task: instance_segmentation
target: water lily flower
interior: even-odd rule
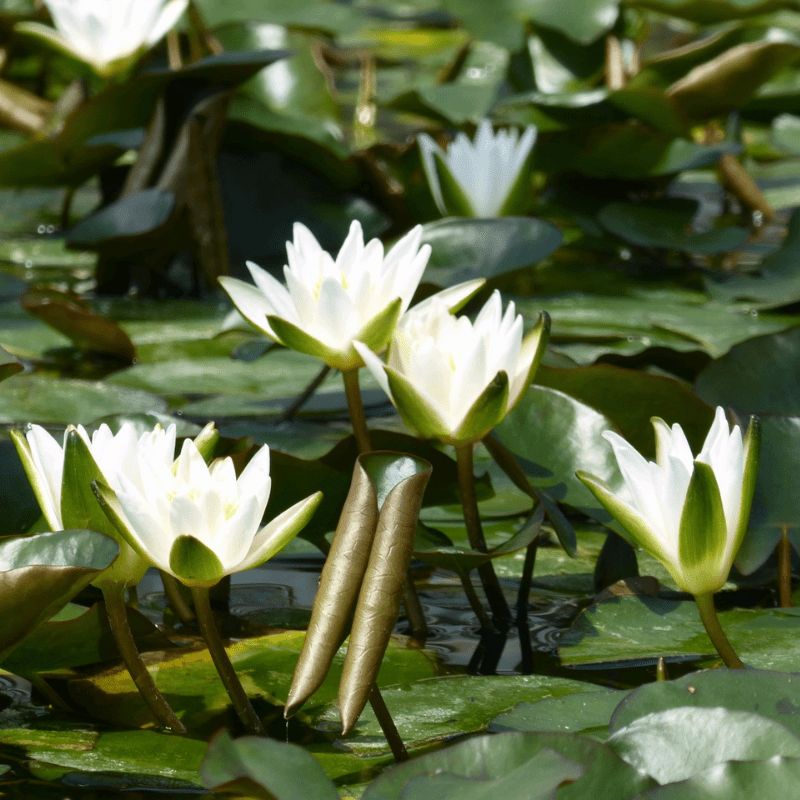
[[[64,472],[69,437],[74,431],[86,445],[94,462],[89,472],[85,490],[90,492],[90,482],[96,475],[95,468],[105,483],[115,489],[119,488],[122,473],[141,458],[158,463],[169,469],[174,461],[176,430],[174,423],[165,430],[159,425],[152,431],[137,436],[135,425],[126,422],[115,435],[104,423],[90,437],[83,426],[68,426],[61,444],[41,426],[31,425],[24,435],[15,429],[12,434],[17,450],[43,514],[51,530],[63,530],[65,526],[62,504],[81,502],[64,489]],[[120,554],[111,567],[102,574],[101,581],[118,581],[128,586],[137,584],[149,565],[131,549],[116,537],[120,546]]]
[[[156,458],[142,457],[119,477],[119,486],[115,491],[97,481],[95,488],[106,513],[130,545],[147,561],[190,587],[212,587],[226,575],[259,566],[281,549],[309,520],[322,496],[319,491],[292,506],[262,528],[261,522],[271,490],[269,447],[261,447],[237,479],[231,458],[217,459],[209,467],[193,441],[186,439],[176,463],[165,464]]]
[[[664,565],[680,588],[696,596],[711,595],[724,585],[747,528],[758,466],[759,446],[759,426],[756,417],[752,418],[744,439],[738,426],[730,430],[723,409],[718,407],[711,427],[699,454],[694,458],[680,425],[669,426],[661,419],[653,418],[657,449],[656,462],[649,462],[616,433],[608,431],[602,434],[611,444],[624,480],[622,488],[616,493],[596,477],[579,471],[578,476],[607,511],[619,521],[635,542]]]
[[[188,0],[45,0],[56,28],[33,22],[20,23],[14,27],[16,31],[35,35],[64,52],[87,63],[100,75],[105,77],[124,72],[142,52],[156,44],[176,23],[188,5]]]
[[[524,198],[537,131],[534,126],[528,126],[520,137],[516,130],[501,129],[495,134],[489,121],[484,119],[480,123],[473,143],[462,131],[445,151],[428,135],[421,133],[418,137],[423,166],[435,201],[442,215],[477,217],[496,217],[512,214]]]
[[[499,292],[495,291],[472,323],[467,317],[453,317],[446,302],[435,296],[410,311],[399,324],[390,343],[386,363],[382,362],[369,348],[357,342],[355,346],[369,369],[397,408],[405,423],[421,435],[456,445],[479,441],[516,405],[529,385],[545,349],[549,328],[549,318],[544,314],[524,338],[522,317],[515,314],[515,304],[510,302],[504,314]]]
[[[376,238],[364,244],[361,224],[355,220],[343,245],[335,259],[321,247],[311,232],[301,223],[294,223],[294,240],[287,243],[288,266],[284,266],[285,286],[264,270],[251,262],[246,263],[256,285],[228,277],[219,278],[221,284],[243,316],[276,341],[292,349],[318,357],[331,367],[344,371],[360,368],[364,364],[352,345],[356,338],[375,351],[385,347],[398,320],[408,307],[420,280],[431,251],[430,245],[420,246],[422,228],[418,225],[396,243],[385,256],[382,243]]]

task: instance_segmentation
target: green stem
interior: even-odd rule
[[[331,368],[327,365],[323,365],[320,371],[302,392],[286,409],[280,417],[281,421],[290,421],[308,401],[311,398],[330,372]]]
[[[458,563],[457,559],[453,559],[454,563],[454,569],[458,574],[462,584],[463,589],[472,609],[479,621],[481,628],[486,629],[492,627],[491,621],[485,611],[481,604],[474,586],[468,572]]]
[[[784,528],[777,548],[778,568],[778,582],[780,606],[783,608],[793,608],[792,593],[791,549],[791,544],[787,535],[786,528]]]
[[[361,397],[359,382],[358,369],[351,369],[342,371],[349,412],[357,445],[360,453],[368,452],[372,449]]]
[[[410,570],[409,568],[403,588],[403,601],[412,636],[419,641],[424,641],[428,635],[428,628],[423,611]]]
[[[459,485],[466,528],[471,546],[475,550],[484,553],[488,552],[480,520],[475,491],[473,468],[473,443],[464,443],[456,446]],[[509,609],[491,561],[487,561],[477,569],[489,605],[496,618],[505,622],[511,618]]]
[[[528,545],[526,552],[517,600],[517,616],[518,620],[527,620],[529,598],[539,541],[538,537]]]
[[[701,620],[715,648],[727,667],[733,669],[744,669],[744,666],[726,636],[719,622],[714,605],[714,598],[712,593],[693,596],[699,611]]]
[[[266,737],[266,732],[235,672],[218,632],[211,609],[208,588],[200,587],[191,587],[197,618],[201,633],[207,645],[213,661],[238,716],[249,733]]]
[[[370,704],[391,749],[396,762],[399,763],[409,760],[409,755],[377,685],[374,683],[370,691],[369,700]]]
[[[195,615],[184,594],[184,587],[179,583],[175,577],[161,570],[159,570],[166,598],[171,608],[182,624],[186,625],[190,625],[195,622]]]
[[[111,632],[124,663],[140,694],[161,726],[173,733],[186,734],[186,729],[159,691],[151,675],[146,668],[138,652],[128,621],[123,583],[108,585],[103,591],[105,605]]]

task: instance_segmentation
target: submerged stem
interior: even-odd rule
[[[107,585],[103,592],[105,605],[111,631],[122,659],[138,690],[160,725],[172,733],[186,734],[186,729],[162,695],[140,657],[128,622],[123,583]]]
[[[368,452],[372,449],[361,397],[359,383],[358,368],[342,371],[349,412],[357,445],[360,453]]]
[[[207,645],[214,664],[238,716],[249,733],[266,737],[266,732],[245,691],[226,652],[213,617],[208,588],[200,587],[191,587],[197,618],[201,633]]]
[[[744,669],[744,666],[726,636],[719,622],[714,605],[714,597],[712,593],[693,596],[699,611],[701,620],[715,648],[727,667],[733,669]]]
[[[459,485],[465,522],[470,544],[473,549],[484,553],[488,552],[480,520],[475,489],[473,469],[473,443],[456,444],[456,448]],[[512,617],[491,561],[487,561],[477,569],[490,607],[497,620],[507,621]]]
[[[393,719],[378,688],[377,684],[374,683],[370,691],[369,700],[370,704],[391,749],[396,762],[399,763],[409,760],[409,756],[406,748],[400,736]]]

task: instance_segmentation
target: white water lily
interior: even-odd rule
[[[61,444],[41,426],[30,425],[24,436],[18,431],[11,431],[16,447],[43,514],[51,530],[62,530],[66,527],[90,527],[92,510],[84,511],[80,496],[83,492],[94,503],[89,482],[99,474],[103,481],[113,489],[120,487],[120,475],[141,457],[170,469],[174,460],[176,429],[174,423],[165,430],[159,425],[153,430],[137,436],[134,424],[124,423],[116,435],[104,423],[90,437],[83,426],[68,426]],[[110,568],[103,573],[96,583],[117,581],[129,586],[138,583],[149,564],[115,536],[120,546],[120,554]],[[68,456],[68,441],[75,432],[87,447],[94,464],[79,463],[82,456],[73,453]],[[65,463],[69,457],[69,478],[74,479],[78,473],[85,478],[85,486],[78,485],[72,480],[64,484]],[[104,520],[98,506],[99,520]]]
[[[276,341],[292,349],[316,356],[330,366],[344,371],[361,367],[363,363],[353,347],[353,340],[362,341],[375,351],[386,346],[397,321],[408,308],[429,258],[431,248],[427,244],[420,247],[422,228],[418,225],[396,243],[385,256],[382,243],[376,238],[364,244],[361,224],[354,220],[347,237],[335,259],[321,247],[311,232],[302,223],[294,223],[294,241],[287,243],[288,266],[284,266],[285,286],[264,270],[251,262],[247,264],[256,286],[228,277],[219,278],[221,284],[243,316]]]
[[[529,172],[529,165],[538,130],[533,126],[527,127],[521,137],[516,130],[501,129],[494,133],[490,121],[485,119],[480,122],[473,143],[462,131],[444,151],[429,135],[420,134],[418,138],[423,166],[436,204],[443,215],[478,217],[496,217],[511,214],[516,210],[526,186]]]
[[[411,310],[398,325],[390,344],[386,364],[360,342],[355,345],[373,375],[392,400],[406,424],[423,436],[437,438],[447,443],[458,444],[482,439],[515,406],[530,383],[546,346],[549,320],[545,314],[524,338],[522,317],[515,314],[514,302],[510,303],[503,314],[500,292],[495,291],[472,323],[467,317],[453,317],[446,302],[435,296]]]
[[[756,418],[752,417],[744,441],[738,425],[730,430],[723,409],[718,407],[711,427],[699,454],[694,458],[681,425],[668,426],[662,419],[652,419],[656,435],[656,462],[648,462],[628,442],[609,430],[602,434],[611,444],[624,480],[624,486],[616,493],[596,477],[583,473],[578,476],[608,512],[620,522],[635,542],[664,565],[680,588],[696,596],[713,594],[724,585],[747,528],[758,466],[759,426]]]
[[[269,447],[263,446],[253,457],[237,480],[232,460],[228,458],[218,459],[208,466],[193,441],[186,439],[177,462],[168,464],[144,454],[121,475],[117,491],[97,483],[95,488],[107,514],[130,545],[146,560],[190,587],[211,587],[226,575],[259,566],[284,547],[309,520],[323,496],[318,492],[293,505],[262,528],[261,523],[271,490]]]
[[[87,63],[99,74],[106,77],[126,70],[142,51],[153,46],[174,26],[188,5],[188,0],[45,0],[55,28],[33,22],[19,23],[14,30],[35,35],[61,50]]]

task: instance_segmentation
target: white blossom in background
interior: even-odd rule
[[[90,65],[99,75],[107,77],[126,70],[142,52],[159,42],[176,23],[188,5],[188,0],[45,0],[55,28],[34,22],[19,23],[15,27],[16,31],[35,35],[57,48]]]
[[[528,126],[520,137],[516,129],[500,129],[495,133],[489,120],[483,119],[478,126],[474,141],[461,131],[444,151],[428,134],[419,134],[418,139],[424,169],[436,204],[443,215],[492,218],[512,214],[519,203],[519,195],[524,192],[529,178],[529,167],[537,132],[535,126]]]

